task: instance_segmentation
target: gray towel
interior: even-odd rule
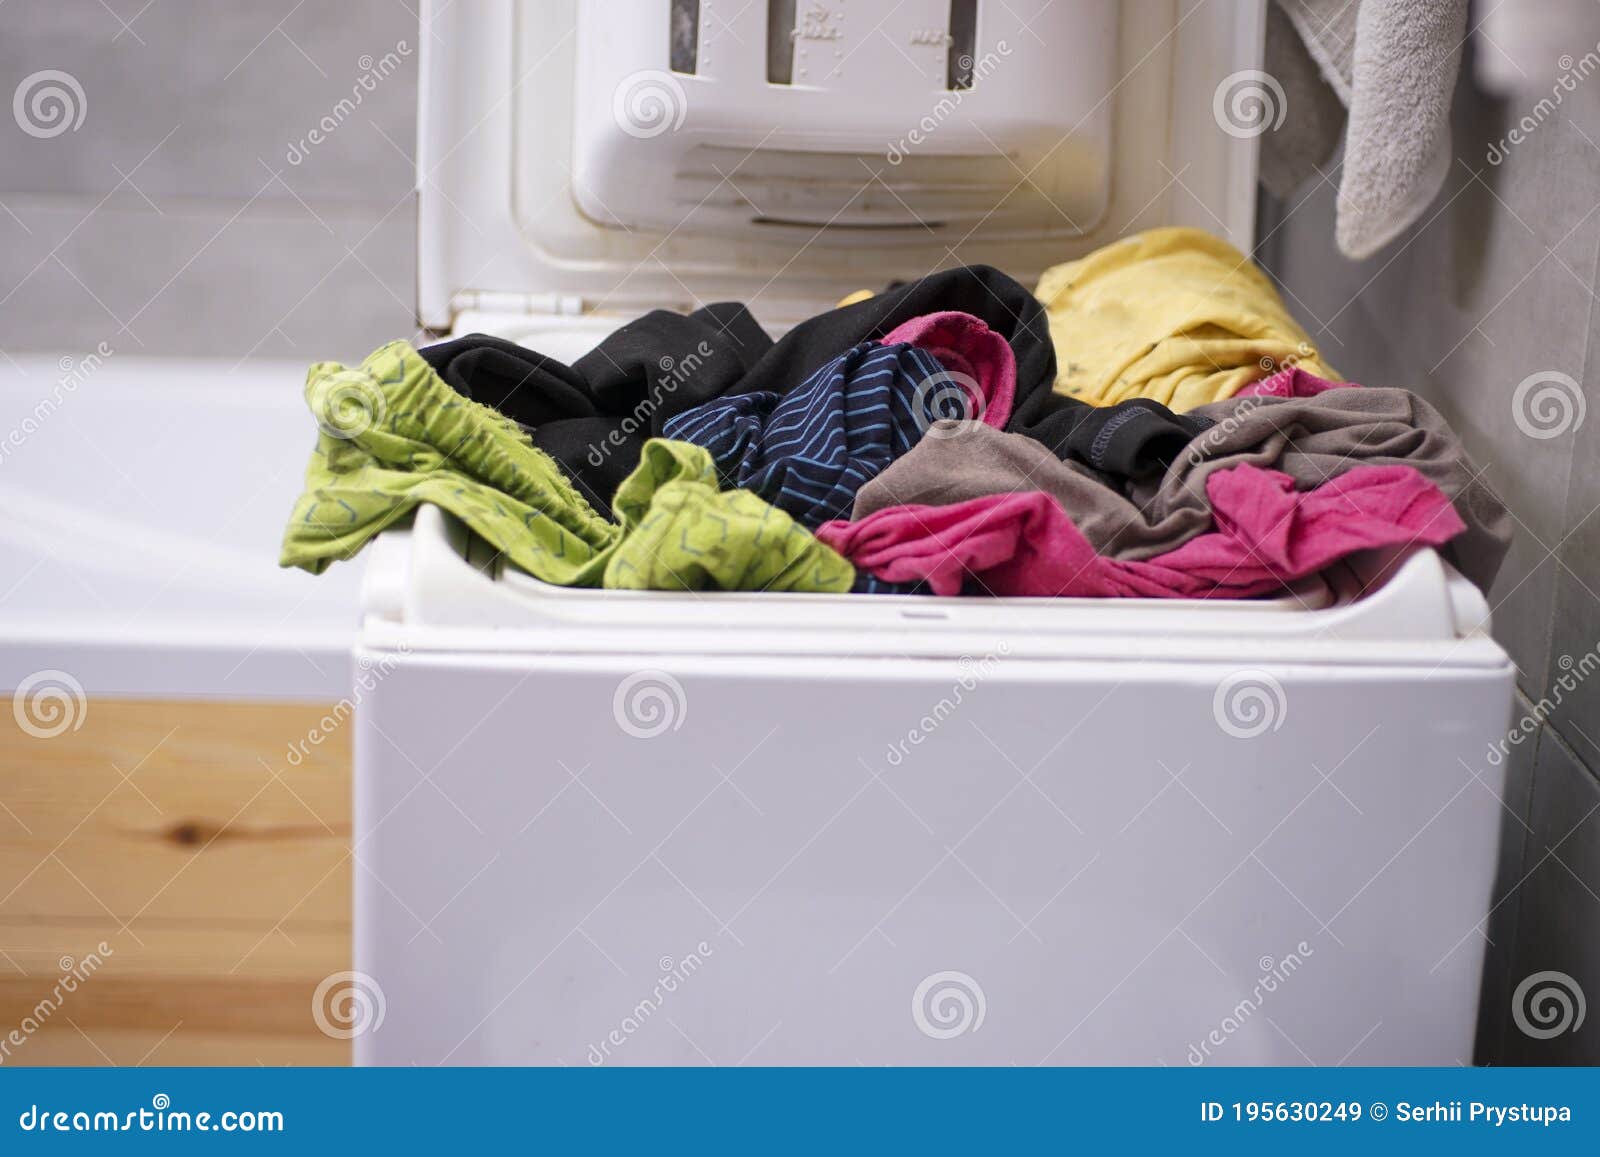
[[[1347,110],[1343,167],[1337,201],[1335,234],[1340,251],[1357,260],[1373,255],[1418,219],[1437,195],[1451,167],[1449,111],[1466,32],[1467,0],[1277,0],[1324,79]],[[1310,175],[1304,157],[1331,153],[1328,117],[1313,99],[1297,111],[1291,98],[1282,127],[1265,138],[1262,170],[1278,193],[1294,174]],[[1276,77],[1302,79],[1305,59],[1269,20],[1267,71]]]
[[[1324,77],[1282,7],[1275,3],[1268,6],[1265,39],[1265,59],[1270,73],[1283,90],[1284,123],[1264,139],[1259,158],[1261,182],[1273,196],[1285,201],[1333,156],[1341,139],[1346,119],[1345,105]]]

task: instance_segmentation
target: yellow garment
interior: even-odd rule
[[[1046,308],[1058,365],[1055,390],[1101,406],[1141,396],[1181,411],[1233,396],[1238,390],[1291,364],[1329,380],[1340,380],[1284,306],[1270,281],[1246,256],[1222,240],[1198,229],[1169,227],[1150,230],[1045,271],[1035,294]]]
[[[840,308],[855,304],[870,299],[876,295],[874,290],[860,289],[845,296],[838,301],[835,308]]]

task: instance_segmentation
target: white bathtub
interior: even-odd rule
[[[279,541],[314,441],[316,429],[301,399],[303,364],[141,359],[119,355],[0,359],[0,687],[13,688],[39,670],[64,671],[93,695],[295,700],[334,700],[348,693],[361,561],[338,564],[318,577],[277,567]]]

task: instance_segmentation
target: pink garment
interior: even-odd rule
[[[1015,356],[1009,342],[977,317],[960,311],[944,311],[921,316],[905,322],[880,339],[882,344],[909,343],[933,355],[950,373],[962,375],[974,381],[981,393],[965,416],[969,418],[980,417],[984,424],[1004,430],[1013,408],[1016,384]]]
[[[1273,397],[1302,398],[1313,397],[1328,390],[1357,387],[1357,383],[1328,381],[1294,366],[1290,366],[1266,378],[1243,387],[1233,396],[1240,397],[1260,396]]]
[[[1444,494],[1411,466],[1360,466],[1310,491],[1297,491],[1289,474],[1246,465],[1211,473],[1205,485],[1217,527],[1166,553],[1140,562],[1099,556],[1055,499],[1041,491],[984,496],[948,506],[887,507],[857,522],[831,521],[816,529],[816,536],[861,569],[890,582],[926,581],[936,595],[959,595],[969,575],[989,594],[1019,596],[1239,598],[1266,593],[1321,570],[1355,551],[1409,543],[1439,545],[1464,530],[1464,524]]]

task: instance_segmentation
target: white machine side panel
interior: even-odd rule
[[[480,663],[402,656],[360,709],[356,967],[377,979],[388,999],[383,1026],[356,1042],[360,1062],[422,1064],[1455,1064],[1469,1061],[1500,810],[1501,771],[1485,754],[1507,718],[1511,673],[1410,670],[1034,663],[994,654],[960,662],[723,661],[668,657]]]

